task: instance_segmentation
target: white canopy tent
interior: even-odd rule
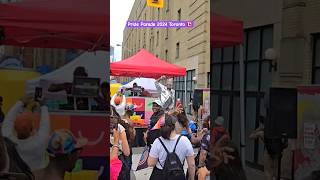
[[[152,94],[159,94],[159,93],[155,85],[156,80],[151,78],[137,78],[128,83],[120,87],[119,89],[132,88],[134,83],[135,83],[139,86],[143,87],[144,89],[148,91]],[[160,86],[163,86],[161,83]]]
[[[76,68],[80,66],[85,67],[89,78],[100,78],[101,82],[103,81],[107,81],[107,75],[108,71],[107,67],[108,59],[108,52],[102,51],[98,51],[96,52],[86,52],[82,54],[77,58],[69,63],[58,69],[52,72],[31,80],[26,83],[26,94],[34,93],[35,87],[39,87],[46,88],[52,83],[58,83],[73,82],[73,73]]]
[[[132,88],[134,83],[135,83],[139,86],[143,87],[145,90],[152,91],[157,91],[157,89],[155,85],[156,80],[151,78],[137,78],[128,83],[122,86],[121,85],[121,89],[126,88]]]

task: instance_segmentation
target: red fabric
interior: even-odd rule
[[[154,55],[143,49],[141,49],[137,54],[133,55],[133,56],[121,61],[112,63],[110,65],[110,69],[111,75],[115,76],[134,77],[157,78],[155,79],[159,78],[164,75],[168,77],[185,76],[186,72],[185,68],[170,64],[154,56]]]
[[[83,137],[88,139],[88,143],[83,149],[81,156],[90,157],[95,157],[99,156],[100,157],[105,156],[108,151],[109,138],[110,138],[108,133],[107,135],[107,130],[109,126],[109,121],[106,120],[106,117],[102,116],[70,116],[71,123],[71,127],[70,129],[72,132],[76,137],[80,137],[80,132]]]
[[[5,4],[0,4],[0,28],[4,28],[5,38],[0,43],[6,45],[11,45],[29,47],[54,48],[71,48],[89,50],[106,50],[109,46],[109,15],[108,17],[109,3],[105,0],[25,0],[21,2]]]
[[[211,44],[213,48],[218,48],[236,45],[242,43],[243,41],[243,23],[240,21],[234,20],[220,15],[214,14],[210,17],[212,18],[210,27],[211,29]]]
[[[110,162],[110,180],[117,180],[122,167],[122,162],[117,158],[115,159],[111,159]]]

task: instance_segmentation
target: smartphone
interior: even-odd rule
[[[41,98],[42,100],[42,88],[38,87],[36,87],[35,90],[34,101],[39,102],[40,100]]]

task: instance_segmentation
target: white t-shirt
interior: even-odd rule
[[[175,151],[179,158],[182,164],[186,158],[187,157],[194,156],[194,153],[192,145],[188,138],[184,136],[182,136],[179,141],[178,143]],[[167,156],[167,152],[165,150],[159,139],[156,139],[152,145],[149,155],[150,157],[159,159],[159,160],[156,165],[157,168],[159,169],[163,169],[162,166],[164,166],[165,161]],[[169,152],[173,152],[174,148],[175,145],[177,140],[180,135],[176,135],[175,137],[169,140],[160,137]],[[160,161],[161,165],[159,163]]]
[[[3,123],[2,130],[4,137],[8,137],[12,141],[17,144],[17,150],[22,159],[26,162],[33,171],[45,168],[47,165],[45,158],[46,158],[46,150],[48,142],[50,130],[50,120],[48,109],[45,105],[41,107],[41,114],[39,127],[38,131],[34,135],[22,140],[17,138],[14,128],[15,121],[20,112],[22,112],[24,108],[24,102],[18,101],[9,111]]]

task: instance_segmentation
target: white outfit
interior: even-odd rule
[[[117,94],[113,95],[113,96],[110,103],[113,107],[114,106],[117,112],[120,116],[124,116],[125,114],[126,100],[125,95],[122,95],[122,102],[118,105],[117,106],[114,102],[115,98],[116,100]]]
[[[188,138],[184,136],[182,136],[179,141],[178,143],[175,151],[183,165],[184,160],[185,162],[186,157],[194,156],[194,153],[192,145]],[[149,155],[150,157],[158,159],[156,166],[159,169],[163,169],[164,164],[167,156],[167,153],[158,138],[157,138],[152,145],[151,148]],[[180,135],[176,135],[175,137],[169,140],[160,137],[169,152],[173,152],[174,148],[175,145],[177,140]],[[161,165],[159,163],[160,161]]]
[[[168,109],[174,109],[175,101],[175,90],[171,89],[170,91],[166,86],[161,85],[159,82],[155,82],[155,85],[157,89],[161,94],[159,99],[162,105],[163,109],[167,110]]]
[[[37,132],[32,136],[27,139],[22,140],[17,138],[14,128],[15,121],[20,112],[22,112],[24,104],[19,100],[9,111],[7,115],[4,120],[2,128],[3,136],[8,138],[12,141],[17,144],[17,150],[21,157],[29,166],[33,171],[45,168],[47,164],[46,163],[45,158],[46,150],[48,142],[50,130],[50,124],[48,108],[45,106],[41,106],[41,115],[39,128]]]

